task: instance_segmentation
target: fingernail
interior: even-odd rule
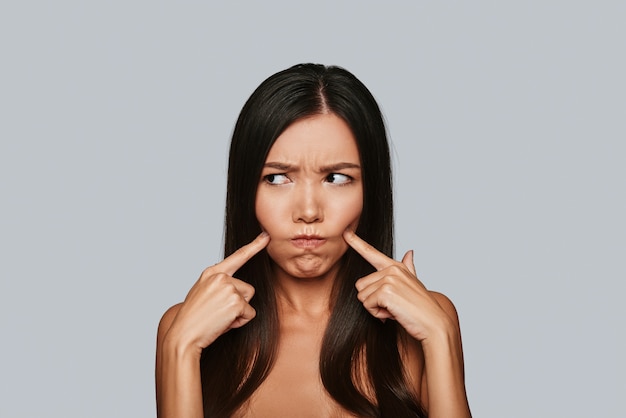
[[[262,231],[259,235],[259,237],[268,237],[269,235],[266,231]]]

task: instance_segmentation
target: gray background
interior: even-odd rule
[[[431,288],[447,293],[458,306],[464,334],[468,393],[475,417],[624,417],[624,317],[620,282],[626,278],[626,182],[626,82],[626,5],[618,1],[432,2],[252,2],[248,3],[129,1],[3,2],[0,6],[0,208],[0,417],[153,417],[154,338],[158,321],[165,308],[182,299],[203,268],[220,260],[226,159],[229,135],[244,100],[265,77],[292,64],[308,61],[342,65],[356,74],[373,92],[385,112],[395,151],[398,252],[414,248],[419,277]]]

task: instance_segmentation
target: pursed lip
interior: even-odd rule
[[[290,240],[295,247],[305,249],[314,249],[319,247],[325,243],[326,239],[316,235],[302,234],[304,235],[299,235],[295,236]]]

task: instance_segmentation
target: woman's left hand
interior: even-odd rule
[[[406,253],[401,262],[391,259],[360,238],[352,231],[345,231],[343,237],[350,246],[374,267],[377,271],[356,281],[358,298],[373,316],[382,320],[392,319],[398,322],[410,336],[421,342],[428,372],[422,384],[420,397],[428,411],[428,416],[434,418],[472,418],[464,386],[463,354],[457,315],[452,303],[443,295],[428,291],[416,276],[412,250]]]
[[[413,251],[408,251],[400,262],[388,257],[360,238],[353,231],[347,230],[343,234],[345,241],[378,271],[361,278],[355,283],[358,291],[358,298],[373,316],[382,320],[392,319],[398,322],[411,336],[420,341],[424,342],[434,333],[438,334],[442,331],[453,331],[455,327],[454,322],[417,277],[413,261]]]

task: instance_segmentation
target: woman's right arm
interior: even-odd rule
[[[182,347],[177,347],[176,341],[172,338],[168,338],[168,332],[182,304],[178,304],[170,308],[163,316],[159,324],[157,338],[156,361],[156,383],[157,417],[193,417],[203,418],[203,412],[199,360],[199,356],[191,350],[186,350]]]
[[[158,328],[155,378],[156,382],[157,414],[159,418],[203,418],[202,395],[200,373],[200,358],[202,350],[230,329],[241,327],[254,318],[256,312],[248,303],[254,294],[254,287],[232,276],[240,267],[269,243],[269,236],[263,232],[253,241],[235,252],[220,263],[206,269],[191,289],[183,303],[173,306],[163,315]]]

